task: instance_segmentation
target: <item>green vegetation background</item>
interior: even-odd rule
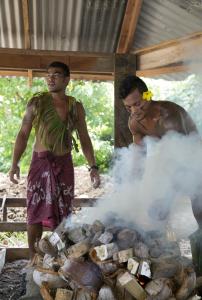
[[[112,159],[113,150],[114,110],[113,87],[113,82],[71,81],[68,88],[68,93],[83,102],[86,112],[86,119],[90,135],[92,139],[96,155],[97,161],[100,166],[102,171],[107,171]],[[6,172],[9,170],[15,138],[19,129],[27,103],[34,93],[46,90],[46,86],[44,80],[39,78],[34,79],[32,88],[28,88],[27,78],[0,78],[0,172]],[[198,75],[191,75],[186,80],[182,81],[171,82],[162,80],[146,79],[145,80],[154,95],[153,99],[160,100],[168,100],[173,101],[183,106],[192,116],[197,125],[200,132],[202,132],[202,77]],[[21,162],[21,169],[22,173],[27,173],[32,153],[32,147],[34,140],[34,134],[32,131],[26,151]],[[79,153],[73,153],[74,159],[75,166],[87,164],[80,150]]]

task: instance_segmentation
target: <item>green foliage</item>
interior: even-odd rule
[[[98,163],[103,171],[107,169],[113,149],[113,83],[95,82],[71,81],[68,87],[68,93],[82,102],[86,111],[86,117],[89,133],[90,134],[95,151]],[[42,92],[48,90],[43,79],[34,78],[32,88],[28,87],[27,79],[23,78],[0,78],[0,171],[7,172],[10,168],[12,153],[16,136],[20,128],[21,123],[27,103],[34,93]],[[32,151],[32,146],[34,142],[34,133],[32,132],[25,152],[21,161],[21,173],[27,173],[30,162]],[[77,165],[87,164],[81,151],[78,154],[73,152],[74,164]]]

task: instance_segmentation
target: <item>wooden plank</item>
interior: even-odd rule
[[[92,73],[90,72],[105,73],[113,73],[113,59],[108,57],[95,57],[91,56],[83,58],[84,57],[69,57],[68,55],[64,56],[50,56],[42,55],[42,56],[31,54],[12,54],[8,53],[8,54],[0,52],[0,67],[6,69],[19,69],[17,70],[31,69],[35,71],[38,70],[46,71],[47,65],[54,61],[60,61],[67,64],[72,72],[85,72]]]
[[[162,67],[167,66],[172,64],[185,63],[190,61],[193,63],[202,62],[202,33],[196,33],[198,34],[184,38],[185,39],[173,40],[172,42],[159,44],[154,47],[146,48],[134,53],[137,55],[137,69],[140,71]]]
[[[195,64],[191,64],[191,63],[187,65],[184,64],[171,66],[159,68],[150,69],[146,70],[138,71],[136,73],[137,76],[144,77],[152,77],[159,76],[165,74],[178,73],[182,72],[195,73],[201,73],[202,65],[202,63]]]
[[[95,203],[97,199],[98,198],[74,198],[73,201],[73,206],[76,207],[91,207],[96,204]],[[6,207],[26,207],[26,198],[11,198],[7,197],[6,202]],[[2,204],[3,198],[0,198],[0,207]]]
[[[101,57],[103,56],[98,57],[94,57],[89,55],[89,57],[85,57],[85,59],[82,57],[76,57],[70,56],[70,59],[69,64],[71,72],[79,72],[79,71],[91,73],[92,72],[103,72],[101,73],[113,72],[113,59],[109,59],[108,57]]]
[[[121,54],[126,53],[128,53],[131,48],[133,41],[134,35],[136,28],[141,9],[142,4],[143,0],[128,0],[123,21],[121,30],[118,44],[116,52]]]
[[[31,87],[33,83],[33,71],[29,69],[28,72],[28,83],[29,87]]]
[[[24,29],[24,45],[25,49],[30,49],[31,47],[30,31],[29,20],[29,13],[28,0],[22,0],[23,19]]]
[[[115,68],[114,79],[114,97],[115,101],[114,105],[115,109],[114,113],[115,115],[115,141],[114,143],[115,147],[126,147],[130,144],[132,143],[132,135],[129,130],[128,125],[128,120],[129,114],[126,110],[121,99],[119,99],[119,86],[120,82],[125,74],[130,73],[135,73],[136,69],[135,70],[136,62],[136,57],[133,55],[116,54],[115,61],[115,65],[114,70]]]
[[[8,48],[0,48],[0,54],[22,55],[33,56],[31,55],[37,56],[41,56],[39,57],[46,56],[56,56],[56,57],[60,56],[61,58],[64,57],[68,56],[73,57],[84,57],[82,58],[91,57],[97,57],[97,58],[101,57],[105,57],[111,59],[113,59],[113,54],[111,53],[90,52],[68,51],[50,50],[40,50],[28,49]]]
[[[0,232],[26,232],[27,230],[27,223],[25,222],[0,222]],[[43,227],[43,231],[50,231],[50,228],[46,227]]]
[[[71,79],[74,80],[84,80],[103,81],[113,81],[114,79],[113,73],[90,73],[92,74],[86,73],[77,73],[71,72]],[[28,77],[28,71],[24,71],[8,70],[0,69],[0,76],[14,76]],[[45,71],[33,71],[32,69],[32,76],[35,77],[45,77],[46,73]]]
[[[0,222],[0,232],[22,232],[27,231],[27,226],[25,222]]]
[[[6,262],[9,262],[14,261],[20,259],[28,259],[29,257],[29,249],[27,248],[6,248]],[[0,250],[2,249],[1,247]]]

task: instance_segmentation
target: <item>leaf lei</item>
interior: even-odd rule
[[[50,151],[54,152],[59,145],[61,150],[66,145],[71,148],[72,139],[71,138],[71,132],[73,129],[73,122],[70,113],[68,117],[68,122],[62,121],[57,112],[53,104],[53,99],[50,93],[44,93],[37,96],[38,99],[36,107],[36,116],[34,122],[35,130],[39,135],[42,143]],[[75,100],[72,96],[71,98]]]

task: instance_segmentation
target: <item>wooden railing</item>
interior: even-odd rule
[[[20,208],[26,207],[26,198],[8,198],[4,195],[0,200],[0,214],[3,214],[2,215],[1,219],[4,220],[0,222],[0,235],[2,231],[3,232],[23,232],[27,231],[27,229],[26,222],[8,222],[8,208],[17,208],[22,207]],[[28,258],[28,248],[7,248],[6,255],[6,261],[12,261],[17,259],[21,259]],[[95,203],[97,199],[95,198],[74,198],[73,203],[73,207],[92,207]],[[46,231],[50,230],[48,228],[44,228],[45,232]]]

